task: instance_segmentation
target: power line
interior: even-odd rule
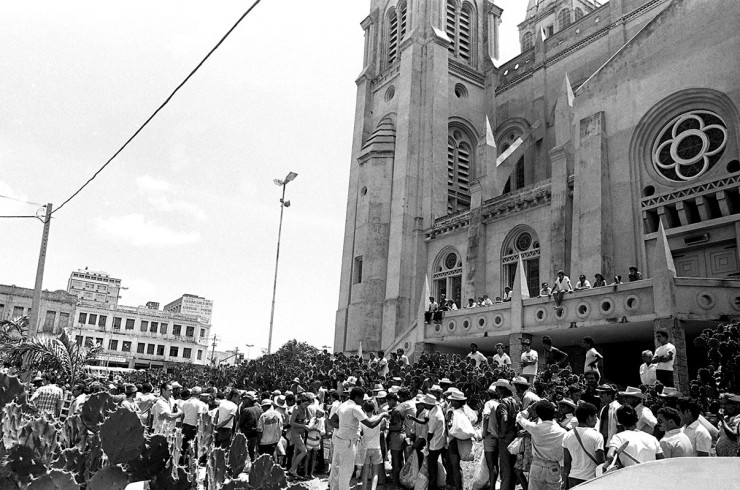
[[[148,124],[170,101],[174,96],[189,80],[219,47],[241,22],[262,0],[255,0],[254,2],[198,64],[176,88],[171,93],[165,100],[126,141],[90,178],[66,200],[52,212],[55,213],[59,211],[69,202],[74,198],[104,170],[128,145]]]
[[[16,198],[10,196],[0,195],[0,198],[2,198],[10,200],[27,204],[31,205],[42,206],[41,204],[33,202],[31,202]]]
[[[0,218],[38,218],[37,216],[33,215],[0,215]]]

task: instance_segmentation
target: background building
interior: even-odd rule
[[[75,310],[77,302],[77,297],[62,290],[52,292],[44,290],[42,293],[38,329],[38,333],[58,334],[65,328],[70,327],[75,316]],[[0,285],[0,320],[12,320],[30,314],[33,298],[34,289],[12,286]]]
[[[68,283],[67,291],[78,296],[80,304],[96,306],[117,306],[120,295],[121,283],[121,279],[112,278],[107,272],[90,271],[86,269],[80,269],[71,273]]]
[[[212,315],[213,305],[213,301],[205,298],[190,294],[183,294],[181,297],[165,305],[163,309],[166,311],[178,313],[185,315],[190,315],[197,316],[202,322],[210,324]]]
[[[740,20],[740,3],[703,0],[613,0],[606,2],[562,0],[529,0],[526,20],[520,26],[521,55],[498,64],[498,28],[502,11],[489,0],[371,0],[370,15],[362,22],[366,43],[362,73],[356,81],[358,90],[334,351],[387,349],[462,351],[474,338],[484,352],[493,352],[496,341],[510,345],[512,360],[518,365],[521,338],[531,338],[535,349],[545,332],[579,364],[581,337],[592,335],[605,355],[606,376],[620,383],[636,382],[640,350],[654,347],[654,329],[666,329],[679,351],[675,372],[681,386],[687,389],[691,339],[705,327],[739,317],[740,165],[738,158],[740,36],[730,20]],[[592,282],[597,272],[609,279],[635,265],[645,280],[568,295],[561,310],[553,309],[550,298],[536,298],[541,282],[553,283],[557,270],[564,269],[575,285],[581,272]],[[428,296],[452,298],[460,307],[470,298],[503,296],[504,286],[514,287],[513,301],[489,307],[448,312],[442,324],[423,324]]]

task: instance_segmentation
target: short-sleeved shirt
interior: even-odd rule
[[[417,422],[414,422],[414,433],[417,438],[426,440],[428,435],[429,429],[429,424],[421,424]],[[420,419],[424,419],[428,417],[429,410],[425,409],[416,417]]]
[[[557,278],[554,283],[554,287],[552,289],[553,292],[562,291],[570,291],[573,289],[570,280],[568,276],[564,276],[563,279]]]
[[[584,374],[588,372],[592,372],[599,373],[598,364],[592,367],[591,364],[598,360],[598,351],[593,347],[586,352],[584,364]]]
[[[662,370],[673,371],[673,367],[675,359],[676,353],[675,346],[669,342],[664,345],[658,347],[655,352],[655,356],[665,356],[672,352],[672,357],[670,361],[657,363],[656,368],[658,370]]]
[[[551,347],[549,350],[545,350],[545,362],[548,367],[552,364],[556,364],[562,361],[567,358],[567,354],[555,347]]]
[[[171,399],[166,399],[162,397],[158,397],[152,408],[153,418],[153,432],[162,432],[170,424],[168,423],[170,419],[163,417],[163,414],[169,414],[173,413],[173,404]]]
[[[508,354],[504,353],[500,356],[498,353],[493,356],[493,361],[502,367],[507,365],[510,366],[511,364],[511,360]]]
[[[234,417],[236,416],[238,409],[237,405],[232,402],[228,400],[222,400],[217,410],[219,423],[225,420],[231,416],[231,419],[221,428],[232,429],[234,422]]]
[[[660,445],[664,455],[666,458],[687,457],[697,456],[687,435],[681,431],[681,428],[677,428],[667,432],[660,441]]]
[[[192,426],[197,426],[199,415],[208,411],[207,405],[196,397],[191,397],[184,401],[181,406],[181,409],[183,413],[183,423]]]
[[[380,439],[381,427],[381,423],[379,425],[373,428],[369,428],[365,426],[362,427],[362,442],[363,446],[367,449],[381,449]]]
[[[31,400],[40,411],[56,414],[59,404],[63,397],[63,390],[55,384],[47,384],[37,389],[31,398]]]
[[[446,423],[444,413],[442,407],[436,406],[429,412],[428,433],[433,435],[431,439],[427,441],[428,445],[430,451],[439,450],[444,448],[447,439],[446,434]]]
[[[653,436],[644,432],[633,430],[626,430],[612,436],[609,445],[610,448],[618,449],[623,443],[628,442],[628,444],[624,451],[641,463],[656,460],[656,456],[663,453],[660,445],[657,439]],[[628,457],[621,456],[620,461],[624,467],[636,465],[637,463]]]
[[[653,385],[657,381],[656,372],[656,364],[647,364],[643,363],[640,367],[640,380],[643,385]]]
[[[591,456],[596,457],[596,452],[604,449],[604,443],[603,436],[596,430],[592,428],[576,427],[573,430],[566,433],[563,438],[562,447],[569,451],[571,458],[571,468],[569,476],[576,479],[585,480],[589,480],[595,477],[596,463],[584,452],[584,448]],[[575,432],[577,430],[583,444],[583,449],[576,436]]]
[[[336,413],[339,420],[339,424],[338,429],[334,433],[337,438],[356,442],[359,438],[360,428],[360,422],[367,419],[366,414],[362,411],[361,407],[352,400],[348,400],[339,406]]]
[[[472,352],[467,355],[467,358],[471,358],[475,360],[476,362],[476,366],[480,366],[481,362],[486,362],[486,356],[481,353],[480,351],[475,351],[477,352],[473,353]]]
[[[711,436],[707,430],[698,419],[692,423],[682,428],[682,432],[687,436],[691,443],[694,453],[692,456],[696,456],[698,451],[699,452],[709,453],[711,448]]]
[[[521,361],[534,362],[534,364],[529,365],[522,367],[522,374],[529,375],[536,375],[538,368],[538,355],[535,350],[530,348],[529,352],[522,352],[521,357]]]
[[[281,414],[272,408],[260,415],[257,424],[257,431],[262,434],[258,444],[265,445],[277,444],[281,437],[283,426],[283,418]]]

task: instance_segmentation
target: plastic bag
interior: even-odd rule
[[[413,487],[414,490],[428,490],[428,485],[429,477],[428,479],[427,460],[429,458],[425,458],[419,470],[415,481]]]
[[[438,465],[437,480],[437,488],[446,488],[447,473],[445,468],[441,460],[438,460],[437,465]]]
[[[477,469],[472,486],[472,490],[484,490],[490,488],[490,476],[487,463],[483,454],[482,454],[478,461],[476,465]]]
[[[471,438],[466,440],[458,440],[457,442],[459,455],[461,461],[474,461],[473,446],[473,442]]]
[[[524,452],[524,437],[518,436],[507,446],[509,453],[513,455],[515,454],[519,454]]]
[[[400,481],[403,486],[407,488],[414,488],[417,475],[419,471],[417,454],[416,451],[412,451],[410,455],[402,469],[400,473]]]
[[[452,423],[449,432],[450,436],[463,440],[470,439],[476,435],[476,432],[469,418],[465,414],[464,410],[457,409],[452,412]]]

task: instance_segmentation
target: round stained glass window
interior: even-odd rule
[[[517,249],[521,252],[528,250],[532,242],[532,236],[528,233],[522,233],[517,237],[516,241],[516,245]]]
[[[447,269],[452,269],[456,267],[457,263],[457,255],[454,253],[449,253],[445,258],[444,264]]]
[[[726,146],[728,138],[727,126],[721,118],[715,114],[707,111],[693,111],[681,115],[670,121],[663,129],[653,145],[652,156],[653,167],[658,174],[671,181],[678,182],[686,182],[700,177],[712,168],[720,159]]]

